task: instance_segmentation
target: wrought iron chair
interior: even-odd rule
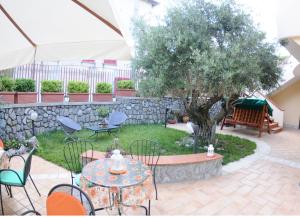
[[[74,135],[74,133],[81,130],[82,129],[80,125],[73,120],[67,117],[61,116],[60,115],[57,119],[60,124],[61,125],[66,137],[65,138],[64,140],[67,141],[74,141],[78,140],[78,137]]]
[[[62,216],[71,215],[75,216],[84,215],[95,215],[95,210],[91,201],[87,194],[80,189],[79,187],[68,184],[60,184],[55,186],[49,191],[46,204],[47,215],[53,216]],[[27,215],[31,214],[40,215],[40,213],[34,210],[23,213],[22,215]]]
[[[71,173],[72,185],[77,184],[75,185],[80,186],[80,178],[81,174],[80,174],[83,167],[91,161],[93,160],[93,155],[94,151],[93,148],[93,144],[88,141],[84,140],[76,140],[78,141],[73,141],[67,142],[63,149],[65,161],[66,161],[68,168],[68,169]],[[92,152],[88,154],[87,151],[88,151]]]
[[[33,152],[36,151],[34,147],[30,152],[26,160],[20,155],[15,155],[11,156],[9,160],[13,157],[20,157],[24,162],[24,166],[23,170],[4,169],[0,169],[0,190],[1,206],[2,212],[4,215],[3,203],[1,189],[1,185],[3,185],[7,187],[9,191],[10,195],[12,198],[12,194],[11,187],[23,187],[23,188],[28,199],[33,209],[34,210],[35,210],[34,206],[31,200],[25,187],[27,181],[28,175],[32,182],[39,196],[41,196],[40,192],[38,190],[30,174],[31,165]]]
[[[152,172],[154,185],[155,188],[156,200],[158,200],[158,194],[155,177],[156,169],[159,158],[161,153],[160,149],[160,145],[157,142],[149,140],[141,139],[143,140],[137,140],[133,141],[130,145],[129,152],[132,159],[136,159],[141,161],[145,164],[149,166]],[[148,215],[150,215],[150,206],[151,202],[149,199],[148,211]]]

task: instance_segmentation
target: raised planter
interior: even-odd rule
[[[20,104],[32,103],[36,103],[37,101],[37,93],[35,92],[16,92],[15,99],[15,103]]]
[[[69,95],[69,101],[72,102],[88,102],[89,98],[89,94],[87,93],[71,93],[67,94]]]
[[[94,93],[93,96],[93,101],[96,102],[111,102],[112,100],[112,94],[110,93]]]
[[[44,94],[43,92],[41,96],[42,98],[42,102],[63,102],[64,100],[64,93],[47,92],[46,92]]]
[[[14,104],[15,102],[15,92],[0,92],[0,102],[7,104]]]
[[[216,176],[220,176],[222,173],[222,167],[223,155],[216,154],[212,157],[207,157],[205,153],[199,153],[197,154],[178,155],[168,156],[161,156],[157,164],[156,171],[156,179],[155,177],[157,183],[174,183],[186,181],[207,179]],[[84,160],[82,161],[87,162],[92,161],[98,159],[105,158],[106,152],[93,151],[89,150],[86,154],[82,154],[82,157],[87,157],[88,161]]]
[[[117,89],[116,92],[116,96],[132,97],[135,97],[136,95],[136,90],[132,89]]]

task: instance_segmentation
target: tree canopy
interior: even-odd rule
[[[256,28],[249,15],[245,14],[233,1],[225,1],[215,4],[202,0],[190,0],[168,11],[161,25],[151,26],[141,22],[135,22],[136,54],[134,61],[134,67],[138,70],[144,70],[141,87],[144,95],[163,95],[169,92],[179,96],[191,95],[194,89],[209,96],[229,96],[247,90],[251,91],[259,89],[268,90],[276,86],[281,75],[280,59],[276,54],[276,45],[265,41],[265,34]]]
[[[256,27],[250,17],[244,12],[232,1],[222,1],[214,3],[203,0],[189,0],[183,2],[176,7],[168,10],[162,22],[154,26],[149,25],[142,21],[136,21],[134,31],[136,42],[136,53],[133,62],[134,69],[139,73],[141,95],[150,96],[163,96],[168,93],[186,99],[185,104],[188,112],[193,121],[201,126],[211,126],[212,121],[207,113],[212,105],[225,97],[238,96],[242,91],[269,90],[276,86],[281,77],[281,59],[276,53],[276,45],[265,40],[265,34]]]

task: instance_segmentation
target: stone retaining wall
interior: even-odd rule
[[[30,114],[32,110],[36,111],[39,115],[37,120],[34,124],[36,134],[58,129],[60,127],[57,121],[57,116],[67,116],[77,121],[81,126],[85,127],[89,125],[96,124],[100,119],[96,110],[101,106],[108,106],[111,111],[121,111],[128,115],[129,118],[134,118],[128,120],[128,123],[160,123],[164,122],[165,116],[165,110],[167,106],[179,110],[183,110],[183,105],[179,99],[169,98],[164,98],[160,99],[156,98],[141,98],[136,97],[132,98],[117,98],[115,102],[101,103],[50,103],[19,105],[0,106],[0,138],[7,139],[17,139],[22,140],[31,136],[32,136],[32,122],[30,119]]]

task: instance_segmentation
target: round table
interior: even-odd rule
[[[120,215],[121,213],[120,205],[127,206],[130,205],[124,205],[122,201],[122,189],[127,187],[136,186],[143,183],[148,177],[152,175],[152,173],[148,166],[147,166],[140,161],[131,159],[124,158],[124,166],[126,166],[127,171],[125,174],[115,175],[110,173],[109,170],[112,165],[112,160],[109,158],[106,158],[94,161],[87,164],[83,169],[81,175],[85,179],[92,184],[108,188],[117,188],[118,190],[116,197],[118,201],[118,210]],[[139,205],[135,205],[142,207],[147,211],[146,207]]]
[[[108,171],[112,165],[112,160],[109,158],[105,158],[88,163],[83,169],[81,175],[90,182],[94,184],[99,186],[111,188],[112,187],[123,188],[137,185],[142,183],[151,175],[151,171],[148,166],[144,165],[141,161],[124,158],[124,164],[126,167],[127,171],[125,174],[117,175],[112,174]]]

